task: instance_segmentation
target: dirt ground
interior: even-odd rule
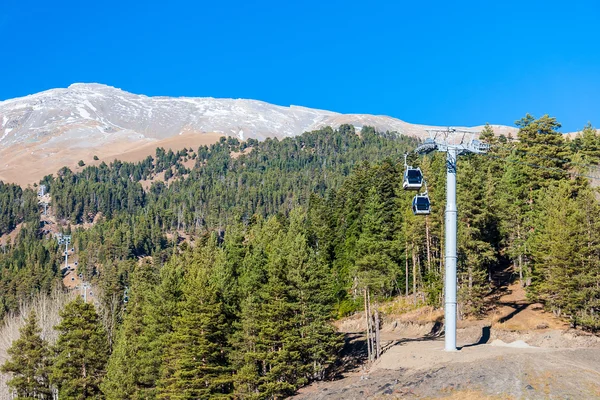
[[[302,389],[296,397],[300,399],[344,399],[413,398],[417,399],[438,398],[462,398],[461,392],[471,392],[471,398],[534,399],[589,399],[600,398],[600,348],[562,349],[536,348],[515,348],[507,346],[495,346],[488,344],[462,348],[458,353],[443,352],[443,338],[429,341],[412,341],[400,342],[385,353],[381,360],[368,370],[359,369],[349,373],[341,380],[329,382],[321,382]]]
[[[301,389],[294,398],[301,399],[442,399],[600,399],[600,337],[573,329],[550,313],[544,312],[540,305],[527,303],[523,289],[518,285],[510,285],[496,300],[497,307],[492,308],[486,319],[475,321],[460,321],[457,336],[458,352],[444,352],[444,339],[438,322],[422,320],[410,323],[405,317],[387,317],[382,328],[384,353],[380,359],[371,365],[366,364],[366,350],[360,315],[340,322],[337,327],[346,334],[346,370],[339,375],[336,380],[316,383]]]

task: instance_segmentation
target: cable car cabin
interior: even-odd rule
[[[412,206],[414,215],[430,215],[430,202],[429,198],[427,194],[419,194],[414,197]]]
[[[423,176],[420,168],[407,167],[406,171],[404,172],[403,189],[406,190],[419,190],[422,186],[423,180]]]

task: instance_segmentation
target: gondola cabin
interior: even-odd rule
[[[423,176],[420,168],[407,167],[404,173],[403,186],[403,190],[418,190],[422,187],[423,181]]]
[[[427,194],[417,194],[413,199],[412,207],[414,215],[429,215],[431,210],[429,198]]]

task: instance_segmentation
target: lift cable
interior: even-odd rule
[[[501,145],[493,145],[490,147],[505,150],[516,153],[521,153],[535,157],[573,165],[579,166],[600,172],[600,165],[587,164],[559,158],[546,156],[534,153],[527,150],[515,149],[508,148]],[[573,176],[600,180],[600,177],[574,172],[566,171],[560,168],[541,166],[537,164],[525,162],[517,160],[513,160],[491,154],[489,152],[484,154],[490,157],[517,164],[526,165],[534,168],[547,170],[555,172],[559,172],[572,175]],[[417,149],[413,150],[416,152]]]
[[[529,163],[517,160],[513,160],[503,157],[493,155],[489,153],[482,153],[486,156],[504,161],[527,166],[534,168],[546,170],[554,172],[565,173],[563,174],[571,175],[576,177],[580,177],[598,180],[600,180],[600,177],[577,173],[563,170],[564,169],[550,167],[546,167],[531,163]]]
[[[494,145],[491,147],[501,149],[517,153],[522,153],[539,158],[565,163],[569,163],[569,164],[581,166],[586,168],[595,169],[600,171],[600,166],[591,164],[587,164],[568,160],[559,158],[546,156],[533,153],[527,150],[517,149],[512,149],[498,145]]]

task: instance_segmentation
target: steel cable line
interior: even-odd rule
[[[592,179],[600,180],[600,177],[596,176],[587,175],[573,172],[562,170],[564,169],[550,167],[546,167],[531,163],[529,163],[517,160],[513,160],[498,156],[493,155],[489,153],[482,153],[489,157],[512,163],[524,165],[534,168],[546,170],[554,172],[558,172],[578,177],[582,177]]]
[[[543,145],[548,146],[561,147],[570,143],[565,141],[564,142],[560,144],[552,143],[543,143]],[[520,142],[521,141],[517,138],[512,138],[508,140],[507,144],[515,144]],[[489,145],[492,147],[502,147],[502,144],[496,144],[494,145]],[[564,140],[573,140],[568,138]],[[521,151],[526,151],[524,150],[518,150]],[[581,130],[580,132],[577,133],[581,133]],[[565,136],[567,135],[562,134]]]
[[[530,155],[536,157],[550,160],[560,162],[567,163],[584,167],[592,169],[600,170],[600,166],[591,164],[587,164],[559,158],[554,157],[550,157],[533,153],[527,150],[517,149],[510,149],[501,145],[493,145],[492,147],[510,151],[518,153],[518,152]]]

